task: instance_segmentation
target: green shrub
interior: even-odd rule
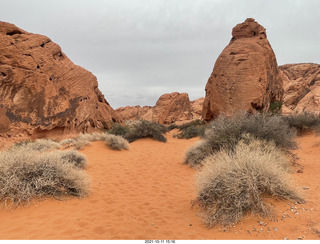
[[[194,120],[190,122],[179,126],[179,130],[181,130],[181,131],[188,128],[188,127],[192,126],[196,127],[205,125],[205,122],[199,119],[195,119],[197,120]]]
[[[167,131],[167,128],[163,125],[156,123],[144,120],[142,120],[134,124],[130,131],[126,136],[125,139],[126,139],[130,142],[132,142],[138,139],[143,138],[151,138],[155,140],[157,140],[161,142],[165,142],[168,140],[164,137],[163,133],[164,135]]]
[[[302,198],[293,187],[291,181],[288,171],[290,167],[290,161],[287,155],[280,151],[274,143],[265,141],[252,140],[250,141],[241,141],[237,144],[232,152],[228,150],[222,150],[206,158],[203,162],[204,166],[198,174],[197,179],[198,192],[197,197],[193,202],[193,207],[198,207],[200,215],[207,226],[210,227],[217,224],[227,225],[235,223],[239,221],[248,213],[255,214],[259,214],[263,216],[271,216],[271,207],[263,200],[267,197],[276,197],[274,198],[303,202]]]
[[[167,129],[169,131],[170,131],[174,129],[180,129],[180,126],[175,124],[172,124],[168,126]]]
[[[231,117],[219,116],[216,120],[212,121],[205,131],[204,140],[198,147],[202,147],[201,149],[197,148],[192,148],[193,152],[191,154],[188,150],[186,156],[185,163],[193,165],[200,163],[202,161],[196,162],[193,160],[197,158],[200,160],[212,152],[215,152],[223,148],[231,150],[236,146],[239,141],[249,134],[254,138],[268,141],[272,141],[279,147],[285,149],[292,149],[296,148],[296,144],[294,140],[295,134],[295,130],[289,127],[288,123],[281,116],[277,115],[263,114],[257,113],[253,115],[244,113],[239,113]],[[204,155],[194,156],[198,152]],[[192,158],[188,157],[192,154]]]
[[[77,169],[74,165],[66,163],[61,157],[61,154],[52,152],[46,153],[41,153],[25,147],[4,151],[0,153],[0,200],[6,205],[12,204],[16,206],[44,196],[59,197],[69,195],[81,197],[89,194],[89,183],[86,174],[81,170]]]
[[[190,139],[196,137],[203,137],[205,132],[205,125],[197,126],[193,125],[191,125],[181,130],[177,137],[180,139]]]
[[[179,129],[180,133],[177,136],[177,138],[182,139],[188,139],[196,137],[203,137],[206,126],[204,121],[197,119],[182,125],[171,124],[173,125],[168,126],[168,130],[170,131],[173,129]]]
[[[302,133],[307,130],[315,130],[319,129],[320,125],[320,117],[317,115],[313,113],[307,112],[303,112],[301,113],[292,115],[284,116],[284,120],[287,121],[290,126],[297,129],[299,133]]]
[[[129,134],[130,130],[129,126],[122,126],[121,124],[117,123],[116,122],[108,132],[110,134],[121,136],[124,138],[126,138],[126,135]]]
[[[276,114],[280,113],[282,105],[283,105],[283,102],[281,101],[276,100],[272,102],[271,102],[269,107],[269,111],[274,114]]]

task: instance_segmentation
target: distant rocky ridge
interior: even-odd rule
[[[293,113],[298,113],[304,111],[320,114],[320,65],[311,63],[302,63],[300,64],[290,64],[279,66],[281,76],[282,76],[284,88],[284,93],[282,110],[284,114]]]
[[[178,122],[188,121],[201,118],[202,104],[204,97],[190,103],[189,97],[187,93],[181,93],[175,92],[173,93],[163,94],[158,100],[154,107],[150,106],[146,106],[142,107],[138,106],[128,106],[119,108],[115,110],[118,115],[124,120],[138,120],[142,119],[151,121],[163,124],[170,124]]]
[[[270,103],[276,100],[281,101],[283,94],[283,88],[281,76],[280,76],[275,55],[268,41],[265,28],[257,23],[254,19],[249,18],[243,23],[239,24],[232,29],[232,38],[228,46],[222,52],[215,63],[214,68],[205,88],[206,92],[203,108],[202,119],[209,121],[215,118],[221,114],[231,115],[236,112],[241,110],[249,112],[260,111],[268,111]]]
[[[0,94],[1,98],[0,105],[0,136],[5,137],[10,137],[18,134],[27,136],[42,137],[47,135],[71,133],[88,132],[97,129],[107,128],[112,122],[121,121],[120,117],[115,113],[98,88],[97,79],[93,74],[81,67],[74,64],[62,51],[59,45],[52,42],[48,37],[36,34],[29,33],[11,24],[4,22],[0,22]]]

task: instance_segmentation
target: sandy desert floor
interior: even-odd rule
[[[91,180],[91,196],[81,199],[72,199],[61,201],[49,199],[32,203],[28,206],[15,209],[0,209],[0,239],[139,239],[160,240],[225,239],[320,239],[320,172],[320,137],[310,134],[297,138],[300,147],[296,152],[303,169],[303,173],[295,173],[294,177],[298,187],[302,191],[307,204],[296,204],[286,201],[271,201],[276,210],[274,220],[264,219],[257,216],[248,216],[240,223],[228,228],[220,226],[208,229],[203,225],[195,210],[190,208],[190,201],[195,198],[195,191],[194,184],[196,171],[182,164],[185,150],[199,139],[182,140],[173,138],[169,132],[167,144],[147,139],[142,139],[130,144],[130,151],[114,151],[109,149],[101,142],[95,142],[81,151],[88,157],[88,166],[86,170]]]

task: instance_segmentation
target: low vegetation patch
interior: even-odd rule
[[[114,150],[119,150],[123,149],[127,150],[129,149],[129,145],[128,141],[123,138],[120,136],[112,135],[110,134],[104,141],[107,146]]]
[[[285,116],[283,117],[285,121],[289,124],[289,126],[297,129],[300,134],[308,130],[318,130],[320,126],[320,116],[313,113],[307,112],[303,112],[297,114]]]
[[[129,126],[126,125],[124,126],[118,123],[114,123],[112,127],[108,132],[110,134],[116,135],[118,136],[122,136],[124,139],[126,136],[130,131],[130,130]]]
[[[216,153],[206,158],[203,163],[203,167],[197,176],[197,180],[198,192],[196,200],[193,201],[193,207],[198,207],[201,216],[205,224],[209,227],[217,224],[228,225],[233,224],[239,221],[248,213],[255,214],[259,214],[263,216],[271,216],[272,212],[270,207],[263,199],[270,197],[295,201],[304,202],[298,192],[294,189],[288,172],[290,168],[290,162],[289,157],[272,142],[257,140],[255,139],[250,141],[241,140],[234,148],[232,152],[228,149],[223,149]]]
[[[61,158],[62,162],[65,163],[71,164],[77,168],[82,169],[84,169],[87,165],[87,160],[85,156],[85,155],[82,154],[75,150],[69,150],[65,151],[55,151],[55,153],[58,153],[58,157]]]
[[[294,129],[289,127],[288,123],[280,115],[263,114],[257,113],[253,115],[244,113],[239,113],[232,117],[221,116],[210,123],[205,132],[202,143],[190,148],[186,153],[185,163],[193,166],[201,163],[201,162],[206,156],[223,148],[231,151],[236,146],[238,142],[248,136],[248,135],[253,138],[269,141],[273,141],[277,146],[283,149],[292,149],[296,148],[296,144],[294,140],[296,133]]]
[[[81,170],[87,163],[84,156],[74,152],[63,152],[55,150],[48,152],[30,149],[27,143],[25,146],[15,147],[6,151],[0,152],[0,200],[5,205],[12,205],[17,206],[45,196],[57,197],[58,198],[69,195],[73,196],[82,197],[88,195],[89,191],[89,182],[86,173]]]
[[[121,136],[130,142],[130,143],[137,140],[141,138],[151,138],[158,141],[162,142],[166,142],[167,140],[164,135],[168,130],[167,130],[166,126],[157,123],[144,120],[139,120],[141,121],[135,121],[137,122],[129,126],[123,126],[119,124],[114,124],[115,127],[111,129],[108,133]]]
[[[251,213],[267,217],[272,216],[272,208],[265,200],[270,197],[304,203],[303,199],[295,187],[291,178],[292,168],[295,158],[290,150],[296,148],[295,138],[296,132],[311,128],[319,128],[319,117],[311,114],[294,115],[286,117],[278,114],[276,108],[274,113],[261,114],[257,113],[253,115],[240,113],[232,117],[221,116],[210,123],[202,140],[187,150],[185,163],[198,169],[197,180],[198,193],[196,198],[191,205],[198,209],[204,223],[209,227],[217,224],[228,225],[239,222],[244,216]]]
[[[205,131],[206,125],[204,121],[198,119],[182,125],[170,124],[172,125],[168,126],[168,130],[170,131],[174,129],[179,129],[179,133],[177,136],[177,138],[182,139],[190,139],[196,137],[203,137]]]
[[[60,141],[61,146],[62,145],[66,145],[66,147],[73,147],[78,150],[82,150],[84,146],[88,145],[92,142],[97,141],[102,141],[113,150],[123,150],[121,149],[127,150],[129,149],[129,145],[128,141],[123,138],[123,137],[110,134],[106,133],[93,133],[91,134],[81,134],[77,137],[72,139],[67,139]]]
[[[57,149],[61,147],[61,146],[59,143],[49,139],[38,139],[34,141],[28,140],[19,142],[13,145],[12,148],[23,148],[34,151],[39,151],[39,152],[48,150],[53,149]]]

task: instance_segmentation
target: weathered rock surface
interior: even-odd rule
[[[181,93],[176,92],[172,93],[164,94],[159,98],[154,107],[148,106],[141,107],[139,106],[128,106],[115,109],[119,116],[125,120],[137,120],[142,119],[151,121],[163,124],[169,124],[174,123],[180,121],[192,120],[193,116],[191,107],[191,103],[189,97],[187,93]]]
[[[278,67],[275,55],[267,39],[265,28],[250,18],[243,23],[239,24],[233,28],[232,35],[233,36],[228,46],[221,53],[216,62],[212,73],[208,80],[206,87],[206,94],[202,114],[203,119],[208,121],[213,119],[222,113],[229,115],[241,110],[249,112],[253,112],[257,110],[263,111],[268,110],[270,103],[276,100],[282,100],[283,92],[282,81],[278,71]]]
[[[320,65],[311,63],[302,63],[300,64],[290,64],[279,66],[281,76],[282,76],[284,88],[283,107],[283,113],[292,113],[306,111],[320,114]]]
[[[0,135],[7,137],[14,136],[18,133],[30,136],[41,137],[50,134],[60,134],[85,132],[99,128],[108,127],[108,122],[121,120],[115,113],[98,88],[97,80],[95,76],[83,68],[74,64],[62,51],[60,47],[45,36],[29,33],[9,23],[0,22],[0,94],[1,98],[0,107]]]
[[[138,105],[139,106],[127,106],[118,108],[115,110],[118,115],[124,120],[146,120],[151,121],[152,119],[153,107],[151,106],[144,106],[142,107]]]
[[[164,94],[160,97],[156,103],[155,107],[153,109],[153,121],[163,124],[170,124],[176,122],[174,121],[188,120],[192,119],[191,108],[189,97],[187,93],[181,93],[175,92],[168,94]]]
[[[204,100],[205,98],[203,97],[196,100],[192,101],[191,102],[191,108],[192,118],[195,119],[202,119],[202,112]]]

